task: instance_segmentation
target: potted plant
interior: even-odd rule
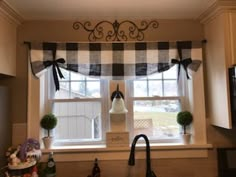
[[[187,132],[187,126],[188,126],[192,123],[193,119],[193,118],[192,114],[188,111],[182,111],[178,113],[177,116],[177,123],[182,126],[182,131],[183,129],[182,135],[183,141],[185,144],[189,144],[191,136],[191,134]]]
[[[41,120],[40,123],[41,127],[47,131],[47,136],[43,137],[43,140],[45,148],[47,149],[51,147],[53,139],[54,138],[50,136],[50,131],[56,127],[57,123],[57,119],[55,115],[51,113],[44,115]]]

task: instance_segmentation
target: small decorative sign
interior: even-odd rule
[[[106,141],[107,147],[128,147],[129,145],[129,132],[107,132],[106,135]]]

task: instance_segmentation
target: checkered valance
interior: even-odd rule
[[[183,41],[179,42],[138,42],[116,43],[60,43],[44,42],[38,43],[32,42],[28,42],[31,65],[33,74],[37,76],[41,71],[51,66],[57,91],[59,88],[58,76],[63,77],[60,71],[60,67],[72,71],[80,73],[84,75],[116,80],[119,79],[132,79],[149,75],[158,72],[162,72],[167,70],[175,64],[179,64],[179,71],[182,66],[186,72],[187,79],[189,78],[187,68],[196,71],[200,64],[202,59],[202,46],[201,42]]]

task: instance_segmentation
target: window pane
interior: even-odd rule
[[[149,81],[149,96],[163,96],[162,85],[162,81],[160,80],[156,81]]]
[[[162,79],[162,73],[156,73],[154,74],[153,74],[149,76],[148,75],[148,79]]]
[[[59,81],[68,81],[70,78],[70,72],[65,69],[61,68],[60,69],[62,74],[64,78],[62,78],[58,77]]]
[[[92,82],[94,81],[91,81],[87,82],[87,95],[88,97],[92,97],[96,98],[100,97],[100,82],[95,82],[97,81]]]
[[[72,98],[77,97],[84,97],[86,96],[85,83],[86,82],[71,82],[71,96]]]
[[[55,95],[54,98],[57,99],[69,98],[70,96],[69,82],[60,82],[60,90],[56,92],[55,91]],[[53,83],[54,85],[54,82]]]
[[[71,73],[71,80],[73,81],[77,81],[75,80],[80,81],[81,81],[85,80],[85,76],[82,75],[78,73],[72,72]]]
[[[90,77],[86,77],[87,80],[90,81],[99,81],[99,79]]]
[[[74,141],[89,141],[102,138],[101,137],[101,103],[99,102],[58,102],[54,103],[54,107],[53,111],[56,116],[57,116],[58,120],[58,124],[55,129],[54,134],[56,141],[69,141],[67,140]]]
[[[134,96],[137,97],[142,97],[147,96],[147,84],[146,80],[141,80],[143,81],[134,81]]]
[[[165,80],[164,83],[164,96],[178,96],[178,93],[177,80]]]
[[[180,109],[180,102],[177,100],[161,100],[151,101],[149,100],[145,101],[141,100],[143,101],[134,101],[134,135],[138,134],[143,133],[147,135],[152,139],[163,139],[178,138],[179,134],[179,126],[176,121],[176,116]]]
[[[164,72],[163,73],[164,79],[177,79],[177,66],[176,65],[174,66],[168,70]]]

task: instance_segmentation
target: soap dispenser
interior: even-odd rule
[[[92,172],[92,177],[100,177],[100,169],[98,165],[98,160],[99,159],[95,158],[94,165]]]

